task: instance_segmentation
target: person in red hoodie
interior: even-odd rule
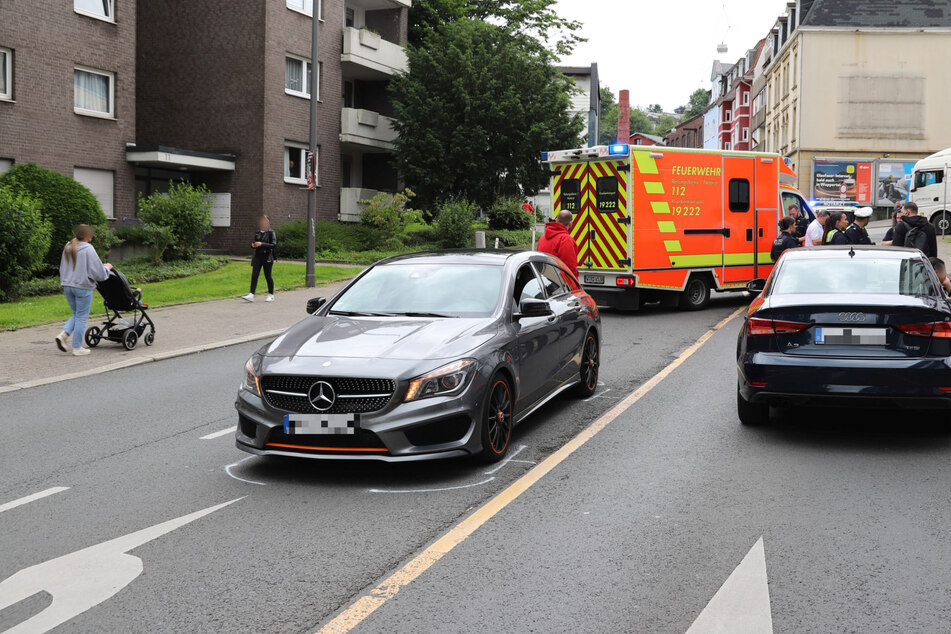
[[[574,240],[570,234],[570,228],[573,218],[571,211],[561,210],[554,221],[546,223],[544,234],[538,243],[537,250],[557,257],[565,263],[573,274],[578,278],[578,265],[577,248]]]

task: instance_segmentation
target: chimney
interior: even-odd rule
[[[621,90],[619,94],[618,115],[617,143],[629,143],[630,139],[630,105],[629,90]]]

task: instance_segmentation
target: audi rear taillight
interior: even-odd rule
[[[788,335],[797,334],[809,328],[812,324],[808,323],[758,318],[750,318],[748,322],[748,336]]]
[[[908,324],[895,325],[895,328],[907,335],[923,337],[951,338],[951,322],[932,322],[928,323]]]

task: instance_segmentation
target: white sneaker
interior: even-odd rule
[[[55,342],[60,351],[64,352],[68,352],[67,346],[69,345],[70,335],[63,331],[55,337]]]
[[[273,302],[274,300],[274,295],[272,294],[268,294],[265,301],[268,302]]]
[[[240,296],[240,298],[244,300],[249,302],[253,302],[254,300],[254,294],[252,293],[248,293],[248,294]]]
[[[77,348],[72,348],[72,355],[77,356],[82,356],[90,354],[91,350],[88,348],[82,347]]]

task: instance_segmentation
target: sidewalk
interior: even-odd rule
[[[156,326],[155,344],[148,348],[141,339],[134,350],[128,352],[119,344],[104,340],[87,356],[77,357],[60,352],[54,341],[64,322],[12,331],[0,332],[0,393],[66,379],[78,377],[264,338],[276,336],[305,316],[306,301],[313,297],[330,297],[348,282],[339,281],[312,289],[305,288],[276,294],[273,303],[264,302],[265,294],[261,294],[251,303],[235,298],[151,309],[149,314]],[[88,326],[101,325],[103,318],[102,314],[91,314]]]

